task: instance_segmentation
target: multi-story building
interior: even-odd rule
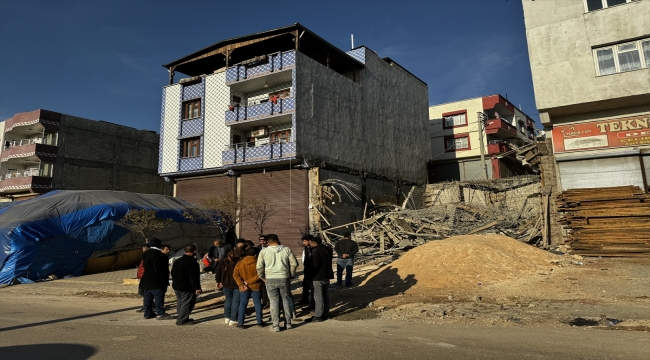
[[[533,172],[530,168],[517,159],[514,149],[525,146],[535,139],[534,121],[507,99],[498,94],[429,106],[431,158],[428,163],[429,182],[434,182],[458,180],[498,179]],[[483,155],[486,162],[481,162],[481,139],[483,144]],[[481,127],[478,121],[482,121]]]
[[[268,232],[276,232],[293,244],[301,233],[334,214],[324,214],[317,196],[319,183],[330,178],[343,178],[362,185],[362,200],[386,192],[395,197],[397,190],[393,184],[426,182],[427,139],[426,134],[428,97],[427,85],[389,58],[381,58],[374,52],[363,46],[344,52],[301,25],[294,25],[222,41],[164,65],[170,72],[170,83],[163,91],[159,174],[175,181],[175,195],[193,201],[223,193],[239,194],[246,197],[266,197],[281,211],[273,219]],[[347,202],[345,195],[341,201],[327,202],[340,222],[362,217],[363,204]],[[242,223],[239,233],[240,237],[253,238],[257,235],[250,224]],[[175,72],[189,76],[175,82]]]
[[[536,102],[542,124],[547,132],[551,132],[560,189],[606,187],[626,185],[635,185],[647,190],[650,177],[650,0],[555,0],[537,1],[523,0],[526,31]]]
[[[169,186],[157,173],[159,135],[153,131],[141,130],[102,121],[96,121],[45,110],[36,110],[29,112],[19,113],[0,123],[2,150],[0,157],[0,197],[7,199],[25,199],[53,189],[78,190],[119,190],[143,193],[169,193]]]

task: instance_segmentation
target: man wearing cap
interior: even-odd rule
[[[155,317],[158,320],[170,320],[174,318],[165,313],[164,297],[166,289],[169,285],[169,269],[167,256],[162,253],[161,248],[161,239],[153,238],[149,241],[150,249],[143,254],[143,261],[144,271],[140,283],[144,291],[144,298],[143,302],[145,319],[150,319]],[[155,306],[155,314],[152,308],[152,302]]]
[[[356,242],[352,240],[350,232],[346,232],[343,239],[336,242],[334,251],[335,250],[338,256],[337,261],[337,286],[341,286],[342,284],[343,271],[345,270],[346,274],[345,279],[345,286],[348,287],[352,285],[352,274],[354,261],[354,257],[358,251],[358,246]]]

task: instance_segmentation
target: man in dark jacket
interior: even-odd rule
[[[137,270],[138,290],[138,294],[142,297],[144,297],[144,290],[141,285],[140,282],[144,273],[144,267],[142,259],[138,266]],[[149,244],[144,244],[142,247],[143,254],[148,250],[149,250],[150,246]],[[143,307],[137,310],[135,311],[139,313],[145,312],[144,311],[144,305]]]
[[[302,244],[304,248],[302,256],[303,270],[302,293],[302,298],[298,304],[301,305],[310,305],[313,301],[313,285],[312,281],[313,273],[313,265],[310,240],[314,239],[312,235],[304,235],[302,238]]]
[[[211,270],[213,273],[217,266],[219,261],[225,257],[232,249],[232,247],[230,244],[226,244],[222,239],[214,239],[214,245],[209,248],[208,254],[211,264],[203,269],[204,272],[210,272]]]
[[[329,316],[330,304],[329,289],[330,279],[334,278],[332,267],[332,251],[327,247],[322,245],[322,241],[319,237],[315,237],[310,241],[312,249],[314,299],[315,303],[314,315],[311,321],[318,322],[326,320]]]
[[[184,255],[174,262],[171,273],[172,275],[172,286],[175,292],[177,300],[177,316],[176,325],[194,325],[194,320],[189,317],[195,305],[197,296],[202,292],[200,281],[200,269],[196,257],[196,246],[189,245],[184,248]]]
[[[169,285],[169,269],[167,256],[162,253],[160,249],[161,245],[161,239],[153,238],[149,241],[150,249],[143,254],[143,260],[144,272],[140,284],[144,291],[144,299],[143,303],[144,309],[144,319],[150,319],[154,317],[159,320],[169,320],[174,318],[165,313],[164,297],[166,289]],[[152,310],[152,303],[155,304],[155,316]]]
[[[343,239],[336,242],[334,251],[335,250],[338,256],[337,261],[337,286],[341,286],[342,284],[343,271],[345,270],[345,286],[348,287],[352,285],[352,274],[354,261],[354,257],[359,250],[356,242],[351,239],[351,233],[346,232]]]

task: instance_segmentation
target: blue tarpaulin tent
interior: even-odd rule
[[[60,278],[67,276],[77,276],[81,274],[90,258],[99,254],[129,248],[133,249],[141,246],[130,241],[123,241],[126,237],[131,238],[128,230],[114,224],[131,210],[148,209],[156,210],[159,218],[171,218],[177,223],[188,223],[187,219],[182,216],[184,210],[192,205],[184,200],[167,196],[103,190],[87,191],[68,191],[62,190],[51,192],[33,199],[12,203],[8,206],[0,208],[0,284],[8,284],[38,280],[54,275]],[[178,246],[197,241],[180,236]]]

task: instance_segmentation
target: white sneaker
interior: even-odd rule
[[[234,321],[230,320],[229,322],[229,326],[233,326],[237,325],[237,321]]]
[[[225,320],[225,324],[226,324],[230,325],[231,321],[231,320],[226,318]]]

